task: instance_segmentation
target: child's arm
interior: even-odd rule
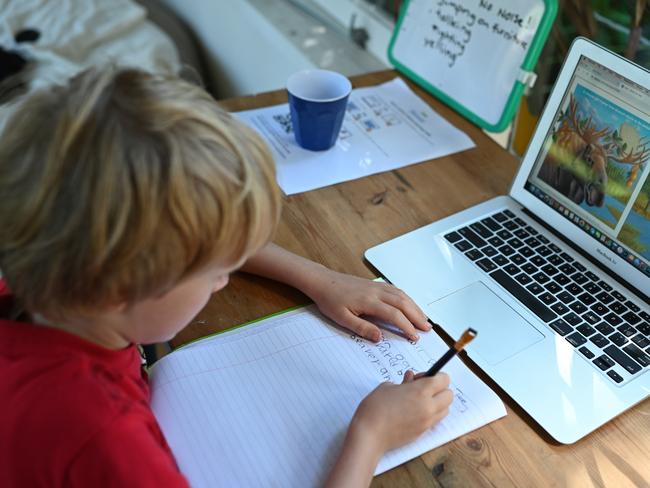
[[[314,300],[321,312],[355,333],[370,340],[378,341],[381,336],[379,328],[369,321],[363,319],[360,315],[369,315],[398,326],[409,338],[416,339],[416,328],[425,331],[431,329],[425,315],[415,303],[404,293],[390,284],[372,281],[333,271],[321,265],[292,253],[274,244],[269,244],[246,262],[242,268],[243,271],[252,273],[286,283],[300,290]]]
[[[367,487],[372,479],[376,465],[385,451],[398,447],[416,438],[427,429],[434,425],[447,415],[449,406],[454,398],[452,392],[448,389],[449,379],[445,374],[439,374],[432,378],[424,377],[414,381],[413,371],[408,371],[401,385],[383,383],[365,398],[359,406],[349,427],[339,458],[330,472],[326,485],[327,488]]]

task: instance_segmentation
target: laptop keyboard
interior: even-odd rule
[[[616,384],[621,385],[650,370],[650,314],[596,274],[588,269],[558,245],[552,242],[527,222],[509,210],[503,210],[443,236],[478,267],[498,283],[554,331],[568,341],[596,370],[601,372]]]

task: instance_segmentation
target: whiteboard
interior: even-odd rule
[[[557,0],[411,0],[404,7],[389,48],[389,59],[399,69],[479,125],[493,129],[503,128],[510,121],[523,90],[527,71],[532,70],[546,39],[557,10]]]

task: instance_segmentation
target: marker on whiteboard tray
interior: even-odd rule
[[[476,337],[477,331],[471,328],[468,328],[448,351],[435,363],[431,367],[423,376],[433,376],[439,372],[449,360],[459,352],[470,342]]]

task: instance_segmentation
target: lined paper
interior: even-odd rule
[[[449,348],[434,332],[423,333],[416,344],[387,331],[381,342],[374,344],[336,326],[311,306],[284,314],[192,344],[160,359],[151,372],[152,408],[181,469],[193,487],[269,486],[298,487],[321,486],[337,457],[348,425],[359,402],[382,381],[401,382],[406,370],[424,371]],[[386,453],[377,467],[378,474],[505,415],[505,407],[496,395],[455,357],[444,369],[451,377],[455,397],[448,417],[413,443]]]

